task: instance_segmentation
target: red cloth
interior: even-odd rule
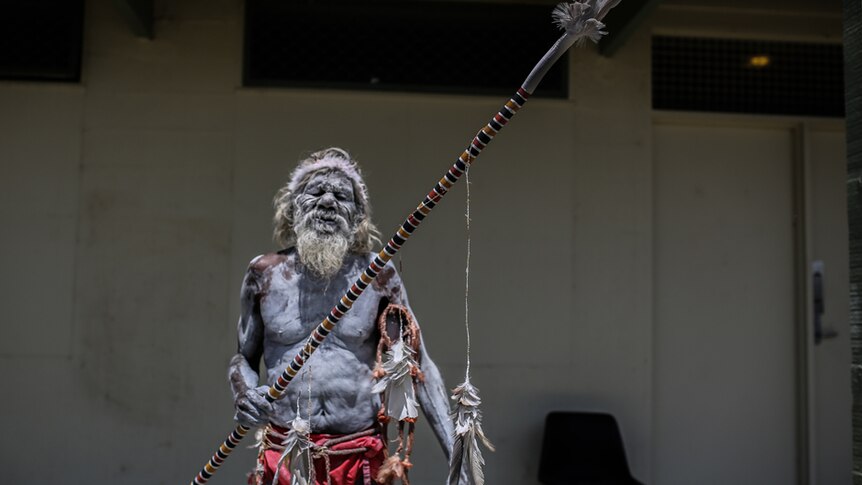
[[[368,483],[377,483],[373,480],[384,460],[385,447],[382,437],[378,434],[353,439],[330,447],[332,451],[353,449],[365,447],[367,451],[363,453],[354,453],[346,455],[329,455],[330,469],[330,485],[352,485]],[[259,458],[264,464],[263,484],[270,485],[274,477],[275,469],[282,452],[271,449],[266,449]],[[323,457],[314,459],[316,485],[327,485],[325,461]],[[346,435],[322,434],[311,434],[310,438],[316,445],[323,445],[327,440],[339,438]],[[286,462],[279,471],[279,485],[289,485],[291,481]],[[282,434],[286,434],[288,430],[275,426],[271,426],[275,431]],[[363,479],[363,468],[371,471],[367,482]],[[249,478],[249,485],[255,485],[254,472]]]

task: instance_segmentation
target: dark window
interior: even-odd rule
[[[844,115],[843,78],[843,57],[841,44],[782,42],[657,36],[652,40],[652,77],[653,105],[654,109],[788,115],[802,115],[840,117]]]
[[[561,34],[551,22],[550,7],[509,4],[402,1],[301,2],[280,0],[247,0],[245,4],[245,37],[244,82],[245,86],[292,86],[332,88],[445,92],[480,94],[509,94],[517,89],[534,66]],[[563,58],[549,73],[535,94],[558,97],[567,96],[567,64]]]
[[[80,81],[83,16],[83,0],[37,0],[15,1],[2,1],[0,17],[0,79],[76,82]]]

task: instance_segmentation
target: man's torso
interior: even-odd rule
[[[284,427],[295,417],[297,405],[302,418],[311,418],[313,432],[350,433],[369,428],[375,424],[380,398],[371,393],[372,373],[379,336],[376,321],[382,303],[386,303],[386,290],[376,283],[370,285],[290,384],[284,397],[274,404],[275,411],[271,421]],[[251,263],[259,273],[259,307],[264,329],[263,342],[267,381],[272,383],[304,345],[310,335],[368,264],[368,255],[349,255],[340,271],[328,281],[316,277],[302,267],[293,250],[260,256]]]

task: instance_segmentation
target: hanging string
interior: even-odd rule
[[[302,374],[301,381],[306,384],[307,396],[306,407],[307,419],[310,425],[311,421],[313,408],[312,389],[312,367],[307,367],[305,371]],[[302,395],[303,393],[301,385],[298,390],[296,405],[296,417],[301,418],[301,409]]]
[[[466,362],[465,381],[452,391],[451,399],[455,401],[455,407],[452,411],[454,434],[451,451],[447,485],[456,485],[463,482],[460,477],[466,473],[469,477],[469,482],[474,485],[484,485],[484,460],[479,445],[482,444],[491,451],[495,449],[482,431],[479,390],[470,383],[470,358],[471,346],[469,322],[469,275],[471,252],[471,238],[470,189],[469,170],[466,170],[466,237],[465,302]]]
[[[470,346],[469,309],[469,276],[471,252],[470,212],[470,193],[469,166],[465,172],[466,192],[466,211],[465,215],[466,221],[466,255],[465,278],[465,319],[466,341],[466,380],[469,381],[470,371]]]
[[[308,366],[301,374],[301,383],[306,384],[307,394],[306,413],[309,426],[311,425],[313,407],[312,390],[312,367]],[[303,390],[301,386],[298,386],[298,391],[296,403],[296,417],[301,418],[301,406]],[[324,295],[328,291],[330,280],[327,281],[323,291]],[[300,300],[302,296],[302,289],[300,286]]]
[[[310,365],[305,374],[307,375],[307,392],[308,396],[307,403],[307,417],[309,425],[311,424],[313,406],[312,393],[312,381],[313,377],[312,372],[313,367]],[[297,400],[299,403],[299,398]]]

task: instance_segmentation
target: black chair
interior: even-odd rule
[[[630,474],[623,443],[617,422],[612,415],[604,413],[570,412],[550,412],[546,419],[539,471],[539,481],[546,485],[643,485]]]

